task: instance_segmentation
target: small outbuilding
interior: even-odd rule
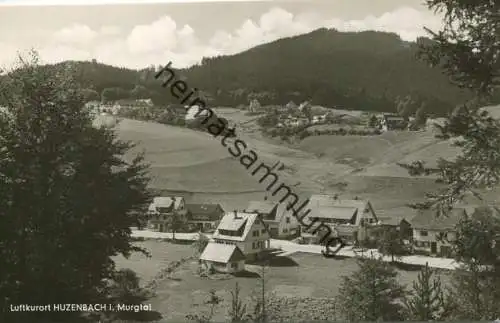
[[[200,259],[202,265],[206,270],[211,268],[217,272],[230,273],[240,272],[245,270],[245,256],[241,250],[234,244],[226,244],[211,242],[209,242],[205,248],[199,259]]]

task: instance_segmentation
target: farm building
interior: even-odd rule
[[[336,196],[324,195],[312,195],[309,202],[308,207],[311,211],[307,217],[307,223],[314,221],[328,225],[336,235],[347,242],[352,244],[358,241],[364,240],[367,236],[367,229],[369,224],[374,224],[379,221],[371,204],[368,200],[354,199],[341,199]]]
[[[216,229],[218,225],[220,220],[224,214],[224,211],[220,205],[221,204],[186,204],[188,222],[193,224],[197,226],[198,230],[204,232],[208,232],[212,231]]]
[[[407,129],[408,122],[407,124],[407,122],[404,118],[397,115],[388,114],[384,114],[381,119],[380,122],[381,129],[382,131],[403,130]]]

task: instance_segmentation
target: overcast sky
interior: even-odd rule
[[[154,64],[164,64],[171,60],[175,67],[185,67],[200,61],[202,57],[237,53],[257,45],[285,37],[306,33],[321,27],[334,28],[344,31],[378,30],[398,33],[405,40],[415,40],[416,36],[424,35],[423,25],[436,29],[440,27],[440,19],[422,5],[422,0],[324,0],[252,1],[177,3],[129,4],[48,6],[36,6],[31,3],[51,2],[42,0],[26,1],[0,0],[0,66],[9,67],[16,57],[16,52],[34,48],[39,51],[43,62],[55,62],[65,60],[87,60],[95,58],[100,62],[134,68],[142,68]],[[76,2],[71,0],[64,0],[66,4]],[[87,0],[85,4],[97,1]]]

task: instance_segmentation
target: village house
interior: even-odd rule
[[[400,231],[402,238],[409,243],[412,239],[413,235],[413,231],[411,225],[411,221],[416,215],[416,210],[406,207],[402,207],[383,211],[378,211],[377,216],[378,222],[373,226],[376,228],[394,228]]]
[[[288,102],[285,106],[286,110],[290,111],[297,110],[299,106],[293,101]]]
[[[296,237],[300,235],[300,227],[296,218],[293,214],[291,210],[287,210],[285,205],[283,203],[279,203],[268,201],[251,201],[248,206],[245,212],[255,212],[260,214],[269,231],[270,237],[276,239],[287,239]]]
[[[187,216],[188,222],[195,225],[199,231],[206,232],[210,232],[216,229],[221,219],[224,214],[224,211],[220,205],[221,204],[186,204]]]
[[[155,197],[150,205],[148,209],[148,226],[151,230],[159,232],[166,232],[171,217],[176,213],[181,216],[187,216],[187,211],[185,207],[185,201],[183,197]]]
[[[419,210],[416,215],[411,221],[413,232],[413,245],[414,251],[430,255],[437,255],[447,257],[451,257],[451,244],[456,238],[455,226],[459,223],[460,219],[468,214],[466,208],[457,207],[444,214],[440,214],[438,215],[437,210]]]
[[[270,248],[270,238],[269,233],[263,221],[261,221],[259,215],[256,213],[250,213],[234,211],[225,213],[212,237],[212,238],[215,243],[222,244],[237,245],[247,259],[251,260],[257,258]]]
[[[188,111],[188,108],[185,106],[181,104],[171,104],[167,106],[167,111],[180,118],[185,118],[186,115]]]
[[[313,116],[312,121],[310,121],[314,124],[317,124],[326,122],[327,115],[325,114],[323,115],[317,115]]]
[[[199,258],[202,268],[208,270],[212,269],[217,272],[228,273],[233,273],[240,272],[245,270],[245,256],[238,246],[234,244],[222,244],[213,242],[209,242],[203,251]]]
[[[357,199],[341,199],[335,195],[312,195],[309,202],[308,207],[311,211],[307,217],[308,221],[306,223],[316,220],[317,223],[323,223],[331,228],[333,233],[348,243],[353,244],[367,238],[369,226],[379,222],[371,203],[367,200]]]
[[[205,118],[210,115],[209,114],[209,110],[205,109],[201,109],[201,107],[197,105],[193,105],[195,106],[189,107],[185,110],[187,111],[184,117],[186,122],[189,122],[194,121],[200,118],[206,119]]]
[[[382,131],[403,130],[407,130],[407,121],[402,117],[397,115],[389,114],[384,114],[381,118],[380,122],[380,126]]]

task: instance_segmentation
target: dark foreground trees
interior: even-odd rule
[[[350,322],[371,321],[395,321],[403,319],[403,307],[401,306],[405,292],[403,287],[397,282],[397,271],[387,263],[375,258],[368,259],[358,259],[359,269],[350,276],[344,278],[339,290],[338,304],[340,312],[344,319]]]
[[[457,202],[473,196],[481,198],[484,189],[497,189],[500,181],[500,123],[480,107],[491,102],[500,85],[500,0],[426,0],[428,7],[444,14],[444,27],[436,32],[431,32],[432,42],[422,42],[422,57],[432,65],[442,67],[456,85],[472,90],[475,94],[475,99],[456,108],[446,125],[442,129],[442,138],[447,139],[453,138],[462,151],[454,160],[440,160],[438,172],[445,188],[429,196],[428,202],[417,206],[424,208],[435,207],[447,210]],[[500,218],[495,208],[478,209],[476,214],[465,219],[457,226],[457,239],[453,242],[456,259],[464,264],[462,268],[454,273],[453,282],[453,299],[457,302],[451,319],[476,320],[491,320],[498,319],[500,315],[500,250]],[[407,166],[413,174],[423,174],[433,172],[419,162]]]
[[[122,254],[126,256],[138,249],[131,244],[129,227],[137,225],[143,209],[150,197],[146,189],[148,179],[146,175],[147,168],[140,155],[126,163],[123,157],[132,145],[118,141],[112,129],[92,127],[92,121],[83,108],[83,97],[80,88],[69,75],[71,71],[59,68],[40,66],[35,55],[28,61],[21,60],[19,68],[2,78],[0,86],[0,105],[6,107],[6,111],[0,113],[0,314],[0,321],[38,322],[47,316],[55,316],[66,322],[74,312],[9,312],[10,306],[18,304],[45,304],[64,303],[83,304],[110,303],[109,286],[116,272],[111,256]]]

